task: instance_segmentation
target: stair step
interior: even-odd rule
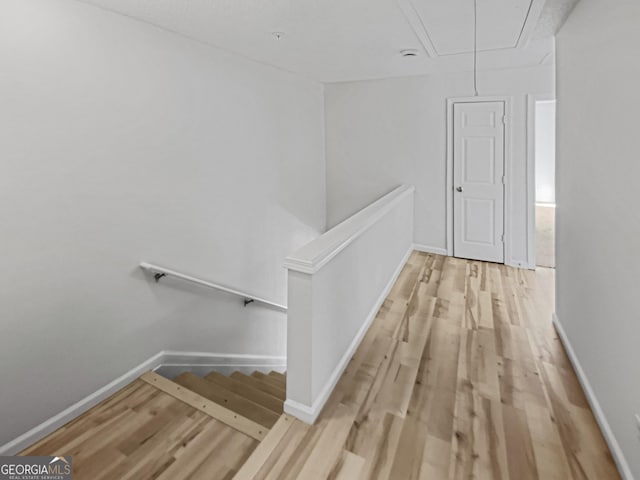
[[[195,392],[177,383],[159,375],[154,372],[150,371],[142,375],[140,379],[148,384],[173,397],[233,428],[259,441],[265,438],[269,430],[262,425]]]
[[[188,372],[176,377],[175,382],[192,391],[267,428],[271,428],[279,418],[278,414],[209,381]]]
[[[235,372],[231,374],[231,378],[244,383],[267,393],[276,397],[283,401],[287,400],[286,399],[286,392],[282,389],[269,383],[264,382],[257,378],[250,376],[244,374],[240,372]]]
[[[274,371],[270,371],[268,375],[269,376],[274,378],[277,379],[282,382],[286,389],[286,374],[284,374]]]
[[[278,414],[283,414],[283,401],[280,399],[254,387],[245,383],[221,374],[217,372],[212,372],[205,376],[205,379],[214,383],[230,391],[264,407]]]
[[[256,371],[252,373],[253,377],[263,381],[263,382],[271,384],[276,387],[286,392],[286,384],[278,379],[277,379],[272,376],[267,375],[261,372]]]

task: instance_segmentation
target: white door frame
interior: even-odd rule
[[[556,96],[549,94],[528,94],[527,97],[527,217],[527,260],[529,269],[536,269],[536,225],[535,218],[536,208],[535,193],[536,189],[535,178],[535,159],[536,155],[535,146],[536,103],[543,101],[556,101]]]
[[[446,195],[445,199],[446,209],[446,243],[447,255],[453,256],[454,252],[453,245],[454,228],[453,223],[453,173],[454,117],[454,104],[463,103],[504,102],[506,119],[504,137],[504,170],[505,180],[504,203],[504,262],[508,265],[513,265],[510,255],[511,247],[510,216],[512,201],[510,176],[511,172],[512,146],[512,135],[511,120],[513,116],[513,96],[483,96],[481,97],[452,97],[447,99],[447,143],[446,166]]]

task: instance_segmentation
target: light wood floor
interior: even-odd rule
[[[261,443],[238,431],[140,379],[111,398],[22,453],[33,455],[73,455],[75,480],[124,479],[247,479],[356,480],[360,479],[501,480],[614,480],[620,478],[552,324],[554,270],[525,271],[494,264],[461,260],[415,252],[410,259],[314,427],[284,415],[280,416]],[[238,375],[230,379],[206,377],[240,394],[255,386],[253,398],[267,407],[283,398],[284,379],[276,374],[247,376]],[[220,395],[187,374],[174,387],[195,385],[202,394]],[[270,426],[276,418],[266,412],[256,412],[255,420]],[[232,401],[228,391],[222,401]],[[266,404],[264,394],[272,396]]]
[[[612,480],[620,478],[565,353],[551,324],[554,282],[553,270],[524,271],[499,265],[414,253],[314,427],[292,419],[269,433],[235,479],[393,479],[580,480]]]
[[[147,479],[170,480],[227,480],[232,478],[258,444],[256,440],[218,421],[141,380],[137,380],[106,401],[23,452],[22,455],[72,455],[74,480],[136,480]]]

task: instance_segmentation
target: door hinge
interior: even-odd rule
[[[506,185],[506,175],[503,175],[502,178],[502,184],[505,185]]]
[[[505,240],[505,236],[503,233],[501,236],[501,241],[503,244]]]
[[[503,115],[502,120],[503,124],[506,125],[507,125],[509,117],[507,116],[509,115]]]

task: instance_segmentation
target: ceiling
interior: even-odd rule
[[[81,0],[140,20],[258,61],[323,82],[333,82],[425,74],[441,71],[463,71],[471,68],[474,39],[474,0]],[[578,0],[478,0],[478,32],[479,66],[482,70],[536,65],[548,60],[553,50],[552,37]],[[400,50],[417,49],[420,55],[410,58],[401,57]],[[278,40],[272,32],[283,32],[284,36]]]

